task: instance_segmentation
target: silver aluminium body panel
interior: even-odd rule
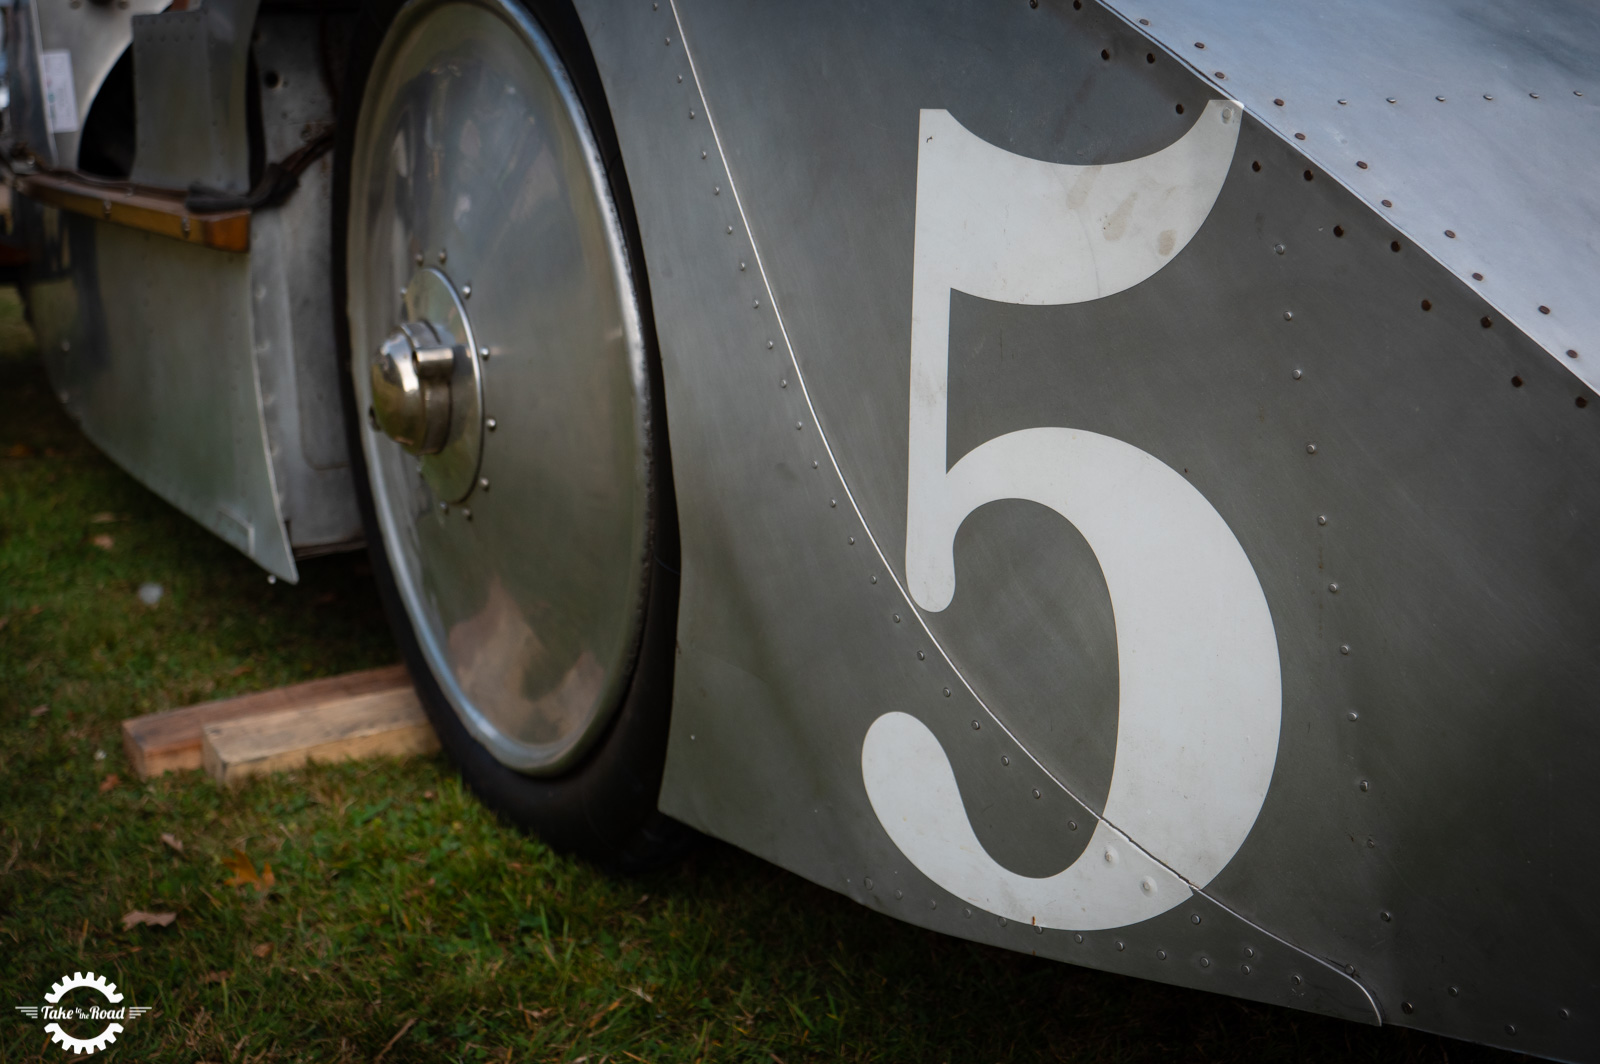
[[[249,254],[218,251],[17,200],[18,224],[33,261],[25,291],[47,369],[65,405],[96,444],[147,485],[280,578],[296,579],[295,557],[358,544],[362,535],[348,467],[336,373],[328,265],[331,159],[325,154],[300,175],[300,187],[282,204],[254,212]],[[268,159],[280,159],[332,127],[332,95],[321,66],[319,15],[274,11],[256,19],[256,4],[211,2],[195,10],[148,15],[107,25],[83,54],[118,56],[130,46],[150,60],[136,69],[139,148],[129,180],[183,190],[193,183],[240,194],[249,187],[246,63],[253,30],[261,81],[263,149]],[[12,117],[19,136],[34,147],[45,136],[38,65],[18,63]],[[65,4],[25,0],[13,25],[51,24],[76,11]]]
[[[677,681],[663,810],[869,905],[922,926],[1078,963],[1371,1022],[1399,1023],[1551,1056],[1590,1060],[1600,1035],[1597,918],[1582,896],[1600,839],[1593,821],[1600,467],[1593,394],[1563,352],[1595,328],[1529,336],[1513,294],[1489,300],[1423,229],[1481,191],[1471,170],[1448,175],[1403,219],[1378,212],[1360,183],[1384,154],[1365,145],[1351,177],[1281,130],[1276,105],[1233,90],[1252,57],[1204,78],[1136,21],[1092,4],[880,7],[679,1],[659,5],[580,4],[617,127],[645,253],[665,378],[684,559]],[[1592,284],[1581,202],[1543,251]],[[1483,63],[1513,69],[1523,49],[1488,33],[1470,41]],[[1515,234],[1520,190],[1476,228]],[[1335,74],[1304,48],[1293,61],[1309,80]]]

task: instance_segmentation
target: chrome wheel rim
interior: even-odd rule
[[[428,667],[465,727],[503,764],[529,774],[555,774],[571,766],[600,732],[625,693],[642,626],[651,533],[649,387],[639,314],[620,224],[593,136],[564,70],[543,31],[515,6],[483,0],[420,0],[404,8],[382,42],[367,82],[351,156],[346,265],[353,381],[375,514],[395,584]],[[385,433],[374,410],[372,359],[403,325],[419,322],[457,349],[450,380],[449,431],[437,453],[415,455]]]

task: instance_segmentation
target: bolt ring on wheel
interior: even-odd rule
[[[624,221],[580,93],[540,24],[510,0],[412,0],[373,41],[359,42],[351,76],[359,111],[342,124],[335,263],[346,313],[350,427],[379,585],[442,741],[472,785],[502,811],[562,844],[637,865],[641,854],[680,848],[687,832],[654,810],[664,746],[676,597],[676,567],[659,556],[673,518],[658,394]],[[622,791],[635,793],[627,812],[610,808]],[[560,54],[584,48],[580,33]]]
[[[419,268],[402,293],[401,325],[373,352],[368,383],[376,428],[418,459],[420,472],[439,499],[447,504],[464,501],[476,485],[484,435],[482,378],[472,328],[463,302],[449,278],[438,269]]]

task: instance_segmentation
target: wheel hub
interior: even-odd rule
[[[451,380],[455,359],[466,355],[462,347],[441,342],[436,329],[426,321],[403,323],[380,347],[370,363],[374,416],[379,428],[413,455],[433,455],[443,450],[451,421]]]
[[[446,275],[437,269],[425,268],[416,272],[403,293],[403,323],[380,344],[370,361],[371,415],[376,427],[420,460],[421,474],[438,497],[449,504],[464,501],[473,489],[481,458],[484,425],[481,379],[472,330],[462,298]]]

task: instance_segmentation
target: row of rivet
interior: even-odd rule
[[[1480,327],[1490,329],[1494,323],[1490,316],[1485,315],[1479,318]],[[1588,397],[1580,395],[1575,398],[1575,406],[1581,409],[1588,405]],[[1548,316],[1552,314],[1551,306],[1539,303],[1537,310],[1541,315]],[[1425,312],[1433,310],[1431,300],[1424,298],[1420,302],[1421,309]],[[1391,240],[1390,250],[1397,253],[1403,250],[1399,240]],[[1580,358],[1576,348],[1567,348],[1564,353],[1571,359]],[[1518,375],[1511,378],[1512,387],[1521,388],[1524,380]],[[1486,279],[1482,272],[1473,272],[1471,276],[1475,282],[1482,282]],[[1337,238],[1345,234],[1342,226],[1335,225],[1332,231]],[[1457,239],[1455,230],[1445,229],[1443,234],[1450,239]],[[1386,198],[1380,201],[1385,208],[1393,208],[1394,203]],[[1281,255],[1285,253],[1285,246],[1279,243],[1274,249]],[[1358,160],[1356,164],[1359,169],[1368,169],[1367,162]],[[1261,169],[1260,161],[1254,161],[1251,168],[1258,173]],[[1315,176],[1309,169],[1303,173],[1308,182]],[[1292,312],[1284,311],[1285,320],[1293,320]],[[1295,380],[1300,378],[1300,370],[1294,372]],[[1295,135],[1304,139],[1302,134]]]
[[[1413,1001],[1402,1001],[1402,1011],[1409,1016],[1417,1010]],[[1357,783],[1358,790],[1363,793],[1371,792],[1371,782],[1361,778]],[[1377,914],[1382,923],[1393,923],[1393,913],[1383,910]],[[1508,1035],[1518,1034],[1518,1027],[1513,1023],[1506,1023],[1503,1028]],[[1570,1008],[1562,1008],[1556,1013],[1561,1020],[1570,1019]],[[1351,723],[1359,720],[1359,713],[1351,710],[1346,716]],[[1287,249],[1279,242],[1273,249],[1277,255],[1284,255]],[[1292,379],[1297,380],[1303,379],[1303,371],[1297,368],[1292,371]],[[1318,453],[1315,443],[1307,443],[1306,452],[1312,455]],[[1479,323],[1485,329],[1492,327],[1492,320],[1485,316]],[[1420,304],[1424,312],[1432,310],[1431,301],[1424,299]],[[1403,250],[1398,241],[1391,241],[1390,251],[1397,252]],[[1448,989],[1449,996],[1459,996],[1459,986],[1452,985]],[[1318,526],[1325,526],[1328,521],[1327,515],[1318,515],[1317,520]],[[1585,397],[1578,396],[1575,403],[1580,409],[1587,405]],[[1552,311],[1545,304],[1537,308],[1542,315],[1549,315]],[[1512,377],[1513,387],[1521,387],[1524,381],[1519,377]],[[1350,646],[1346,644],[1339,647],[1342,656],[1350,654]],[[1339,586],[1336,582],[1328,585],[1329,593],[1338,593]],[[1345,234],[1341,226],[1335,226],[1333,232],[1337,238]],[[1293,312],[1284,311],[1284,321],[1293,321]],[[1577,359],[1577,350],[1569,349],[1566,353],[1569,358]],[[1473,273],[1474,280],[1481,282],[1485,279],[1481,273]],[[1457,234],[1447,229],[1444,235],[1454,240]],[[1258,173],[1261,169],[1260,162],[1254,162],[1251,168]],[[1368,848],[1375,848],[1375,840],[1369,837],[1367,841]],[[1358,161],[1357,166],[1361,169],[1368,169],[1367,163]],[[1384,200],[1384,206],[1392,208],[1392,202]],[[1278,106],[1283,106],[1283,100],[1274,100]],[[1307,170],[1306,179],[1311,180],[1312,173]],[[1249,965],[1244,965],[1245,974],[1249,974]],[[1206,959],[1201,959],[1202,968],[1207,965]],[[1299,986],[1299,977],[1295,977],[1295,985]],[[1537,94],[1529,94],[1538,99]],[[1397,102],[1391,98],[1390,103]]]
[[[491,356],[491,348],[485,345],[480,345],[477,351],[480,361],[487,363]],[[484,492],[488,492],[490,484],[486,476],[479,476],[477,487]],[[499,425],[494,417],[485,418],[485,428],[492,433]],[[415,265],[422,266],[426,260],[425,252],[419,251],[414,254],[413,260]],[[447,263],[448,259],[447,249],[441,248],[437,256],[437,261],[441,266]],[[470,299],[472,292],[471,283],[462,285],[461,292],[463,300]],[[469,522],[473,520],[473,513],[470,507],[462,507],[461,514]],[[438,505],[441,514],[449,515],[449,503],[441,500]],[[417,466],[420,475],[422,466],[419,458]],[[405,290],[401,289],[401,297],[404,298]]]
[[[1148,27],[1152,25],[1149,19],[1139,17],[1138,21],[1141,26]],[[1072,6],[1076,10],[1082,10],[1082,0],[1073,0]],[[1213,76],[1220,80],[1227,80],[1223,71],[1215,71]],[[1195,41],[1193,46],[1199,50],[1205,50],[1206,46],[1204,42]],[[1536,100],[1542,98],[1538,92],[1528,92],[1529,98]],[[1584,96],[1584,91],[1573,89],[1572,96],[1580,98]],[[1386,97],[1386,102],[1390,104],[1398,104],[1398,97]],[[1492,94],[1484,93],[1482,99],[1492,102],[1495,98]],[[1108,49],[1102,49],[1102,59],[1110,59],[1110,53]],[[1336,102],[1341,106],[1348,106],[1348,100],[1340,97]],[[1442,95],[1436,95],[1434,99],[1438,102],[1446,102],[1447,98]],[[1273,101],[1276,106],[1285,106],[1285,101],[1280,98]],[[1036,9],[1039,5],[1037,0],[1030,0],[1030,7]],[[1147,62],[1154,62],[1153,52],[1147,55]]]
[[[1256,951],[1252,946],[1242,947],[1241,975],[1252,975],[1254,968],[1250,962],[1256,958]],[[1209,955],[1202,954],[1197,957],[1198,966],[1209,969],[1213,962]],[[1127,941],[1118,937],[1113,942],[1116,952],[1127,952]],[[1085,945],[1087,941],[1084,932],[1073,932],[1073,942],[1078,945]],[[1158,960],[1165,961],[1171,956],[1166,949],[1155,949],[1154,954]],[[1027,925],[1037,934],[1043,935],[1045,928],[1037,924],[1036,918]],[[1003,916],[996,916],[997,927],[1008,928],[1011,921]],[[874,883],[871,877],[864,877],[863,884],[868,892],[874,892]],[[975,913],[971,907],[962,907],[963,918],[971,919]],[[895,901],[904,900],[904,890],[897,888],[892,892]],[[1290,981],[1292,986],[1299,987],[1303,981],[1299,975],[1292,975]],[[937,899],[929,899],[927,904],[930,911],[936,911],[938,906]],[[1195,925],[1202,924],[1202,917],[1196,913],[1191,915],[1191,922]]]
[[[1308,455],[1317,455],[1319,446],[1314,442],[1307,442],[1304,449]],[[1337,594],[1341,588],[1337,582],[1330,582],[1328,586],[1329,593]],[[1301,380],[1304,374],[1302,369],[1295,368],[1291,375],[1293,380]],[[1324,514],[1318,516],[1316,520],[1319,526],[1326,526],[1328,522],[1328,517]],[[1349,655],[1351,651],[1349,644],[1342,644],[1339,648],[1341,655]],[[1293,321],[1293,312],[1285,310],[1283,316],[1285,321]],[[1284,245],[1276,244],[1275,250],[1279,255],[1284,254]],[[1351,713],[1350,718],[1353,722],[1356,718],[1356,714]],[[1257,170],[1260,164],[1255,164]]]
[[[1542,317],[1554,314],[1549,304],[1538,304],[1536,310]],[[1485,329],[1493,328],[1494,319],[1486,315],[1479,318],[1479,325]],[[1331,230],[1336,239],[1345,236],[1344,226],[1335,224]],[[1399,240],[1390,240],[1389,247],[1392,252],[1399,253],[1404,249]],[[1419,303],[1424,313],[1433,310],[1431,299],[1423,298]],[[1579,353],[1574,347],[1565,350],[1566,356],[1571,359],[1579,359]],[[1286,254],[1286,245],[1279,243],[1272,249],[1280,256]],[[1485,275],[1481,272],[1473,272],[1471,276],[1475,282],[1485,282]],[[1443,232],[1447,238],[1456,239],[1458,234],[1453,230],[1447,229]],[[1252,170],[1259,173],[1262,168],[1260,160],[1252,161]],[[1575,404],[1581,408],[1587,406],[1587,398],[1580,396]],[[1314,173],[1307,169],[1303,175],[1308,182],[1314,178]],[[1521,387],[1522,381],[1520,377],[1512,377],[1514,387]],[[1292,321],[1294,314],[1290,311],[1284,311],[1285,321]],[[1387,208],[1393,208],[1393,202],[1385,198],[1381,203]],[[1357,166],[1366,170],[1367,163],[1358,160]],[[1295,379],[1300,379],[1301,373],[1298,369],[1294,373]]]
[[[1364,794],[1370,791],[1372,785],[1368,779],[1357,780],[1357,789]],[[1308,455],[1316,455],[1319,449],[1315,442],[1308,442],[1304,448]],[[1315,518],[1318,527],[1326,527],[1330,518],[1325,514],[1320,514]],[[1304,378],[1304,369],[1296,368],[1291,371],[1292,379],[1298,381]],[[1340,586],[1337,581],[1328,583],[1327,589],[1330,594],[1339,594]],[[1350,656],[1352,647],[1348,644],[1341,644],[1338,648],[1341,656]],[[1287,250],[1283,243],[1274,244],[1273,251],[1280,256],[1285,255]],[[1359,721],[1359,712],[1352,710],[1347,712],[1347,719],[1351,722]],[[1381,922],[1390,922],[1393,916],[1385,910],[1379,913]],[[1335,237],[1342,237],[1344,233],[1343,227],[1336,225],[1333,230]],[[1389,249],[1394,252],[1399,252],[1402,246],[1396,241],[1392,241]],[[1284,320],[1292,322],[1294,318],[1293,312],[1285,310],[1283,314]],[[1262,166],[1258,160],[1252,163],[1252,171],[1261,172]],[[1368,848],[1375,848],[1375,840],[1369,837],[1367,841]],[[1307,180],[1312,180],[1313,174],[1309,170],[1304,174]]]
[[[1371,169],[1366,160],[1357,160],[1354,166],[1363,171]],[[1537,309],[1540,314],[1549,316],[1552,312],[1548,305],[1540,304]],[[1587,406],[1587,397],[1577,396],[1575,405],[1582,408]],[[1565,355],[1575,360],[1580,355],[1576,349],[1567,349]],[[1450,239],[1457,239],[1457,233],[1451,229],[1444,229],[1443,234]],[[1106,61],[1112,57],[1109,49],[1101,49],[1101,58]],[[1380,201],[1384,207],[1392,209],[1394,205],[1390,199],[1385,198]],[[1492,325],[1491,318],[1483,317],[1480,322],[1486,329]],[[1287,106],[1283,98],[1274,98],[1274,106],[1282,107]],[[1302,132],[1294,132],[1295,139],[1305,141],[1308,137]],[[1221,81],[1226,79],[1225,72],[1216,71],[1213,76]],[[1386,97],[1386,103],[1393,105],[1399,102],[1397,97]],[[1472,277],[1480,283],[1484,279],[1482,273],[1474,272]],[[1425,311],[1431,309],[1430,302],[1424,298],[1421,305]],[[1303,173],[1308,182],[1315,176],[1309,169]],[[1401,245],[1396,241],[1391,243],[1391,250],[1398,252]],[[1335,236],[1343,236],[1342,227],[1334,226]],[[1147,62],[1155,62],[1154,52],[1146,55]],[[1342,98],[1336,101],[1341,106],[1348,105],[1349,100]],[[1261,166],[1258,160],[1252,164],[1254,170],[1260,172]],[[1514,386],[1521,387],[1521,378],[1513,377]],[[1540,93],[1530,92],[1529,97],[1536,100],[1540,98]],[[1495,100],[1493,94],[1483,94],[1485,101]],[[1574,97],[1583,97],[1584,93],[1580,90],[1573,90]],[[1436,102],[1446,102],[1446,97],[1440,95],[1435,97]],[[1292,312],[1285,311],[1285,320],[1292,320]],[[1184,113],[1182,104],[1178,104],[1176,109],[1178,114]],[[1279,254],[1285,253],[1281,243],[1276,249]],[[1201,49],[1205,47],[1203,43],[1196,41],[1196,47]],[[1148,21],[1141,19],[1141,24],[1148,26]],[[1075,3],[1075,8],[1082,5]]]

